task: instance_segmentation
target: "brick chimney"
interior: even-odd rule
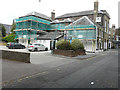
[[[51,18],[53,22],[55,19],[55,11],[54,9],[51,13]]]
[[[115,24],[112,24],[112,28],[116,29],[115,28]]]
[[[98,0],[96,0],[94,3],[94,20],[93,18],[94,22],[96,22],[96,18],[98,14],[98,7],[99,3]]]

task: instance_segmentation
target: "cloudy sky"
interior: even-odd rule
[[[51,11],[54,10],[55,10],[56,16],[59,16],[66,13],[76,12],[88,10],[92,10],[94,7],[94,1],[96,0],[41,0],[41,2],[38,1],[40,0],[1,0],[0,3],[1,3],[0,8],[1,13],[0,14],[0,23],[8,24],[12,24],[13,19],[14,19],[27,14],[33,11],[37,11],[38,12],[46,15],[50,17],[51,15]],[[99,10],[104,10],[106,9],[108,13],[109,13],[111,18],[110,22],[110,26],[111,28],[112,24],[115,24],[117,28],[118,26],[118,3],[120,0],[98,0],[99,2]]]

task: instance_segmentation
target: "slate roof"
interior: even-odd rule
[[[42,35],[39,35],[37,38],[37,40],[48,40],[55,39],[56,40],[64,36],[64,35],[58,32],[43,32],[46,34]],[[54,39],[54,37],[55,37],[55,38]]]
[[[58,20],[57,19],[51,22],[52,23],[69,23],[75,21],[72,19],[68,18],[63,20],[62,21]]]
[[[50,23],[60,23],[60,21],[59,20],[55,20]]]
[[[72,25],[94,25],[94,23],[86,16],[84,16],[79,19],[75,21],[74,21]]]
[[[32,12],[24,16],[21,17],[30,16],[36,16],[41,18],[46,19],[51,21],[51,18],[45,15],[34,11],[35,12]]]
[[[89,15],[94,13],[94,10],[86,10],[88,11],[77,12],[71,13],[67,13],[63,15],[56,17],[56,19],[61,18],[73,17],[76,16]],[[110,16],[107,12],[106,10],[102,10],[98,11],[98,13],[105,14],[110,18]]]
[[[100,26],[98,23],[94,22],[92,22],[94,21],[90,19],[86,16],[84,16],[80,18],[75,21],[71,24],[70,24],[67,26],[74,25],[95,25],[101,27],[102,27],[104,26]]]
[[[73,22],[75,20],[68,18],[66,19],[65,19],[62,21],[60,22],[67,22],[65,23],[69,22]]]

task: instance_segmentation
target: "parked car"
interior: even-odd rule
[[[9,43],[8,48],[11,49],[24,49],[25,47],[25,46],[19,43]]]
[[[31,51],[38,51],[43,50],[48,51],[48,47],[47,47],[42,44],[32,43],[34,44],[29,44],[27,47],[28,50]]]
[[[6,45],[7,48],[9,45],[9,44],[14,43],[16,42],[8,42]]]

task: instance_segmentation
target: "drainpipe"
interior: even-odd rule
[[[98,49],[98,47],[96,46],[98,46],[97,43],[97,42],[98,30],[97,26],[95,26],[96,28],[96,45],[95,52],[97,48]]]
[[[99,4],[98,0],[96,0],[94,3],[94,13],[92,14],[94,14],[93,18],[94,24],[96,28],[96,40],[95,44],[96,44],[94,47],[94,53],[96,51],[97,47],[97,38],[98,34],[97,36],[98,32],[97,25],[94,23],[96,23],[96,19],[98,15],[98,8]],[[95,48],[95,46],[96,46],[96,47]]]

